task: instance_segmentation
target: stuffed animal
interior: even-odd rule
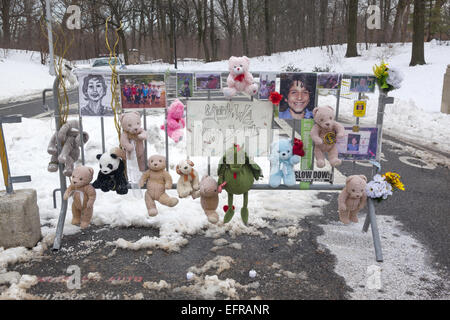
[[[71,178],[71,185],[66,190],[63,197],[65,201],[71,196],[73,196],[72,211],[72,225],[80,225],[81,229],[86,229],[89,225],[93,215],[93,206],[96,199],[96,192],[94,188],[90,183],[93,178],[94,171],[92,168],[84,166],[78,166],[73,171]]]
[[[185,127],[184,112],[184,104],[180,100],[176,99],[168,108],[167,121],[167,128],[168,136],[173,139],[176,144],[182,139],[183,135],[183,128]],[[165,130],[165,126],[163,124],[160,129]]]
[[[258,85],[254,81],[253,77],[249,71],[249,66],[250,62],[249,58],[245,56],[239,57],[232,56],[229,60],[229,75],[227,79],[227,83],[228,87],[223,89],[225,97],[230,98],[236,95],[237,92],[244,92],[252,96],[256,94],[258,90]]]
[[[247,207],[248,203],[248,192],[255,181],[262,177],[262,169],[255,163],[251,163],[248,156],[242,148],[241,150],[237,144],[232,149],[227,151],[221,160],[218,167],[218,174],[219,194],[224,187],[228,194],[228,205],[226,208],[226,213],[224,219],[224,223],[230,222],[234,214],[233,197],[234,194],[243,194],[243,206],[241,210],[241,218],[245,225],[247,225],[249,212]],[[227,154],[229,154],[235,159],[227,163]],[[237,159],[243,159],[242,163]]]
[[[80,155],[80,148],[81,144],[80,137],[79,124],[78,120],[71,120],[62,125],[59,131],[53,134],[48,146],[47,151],[51,156],[51,159],[48,168],[48,172],[57,172],[59,163],[64,164],[63,175],[70,177],[72,174],[74,164],[78,159]],[[85,144],[89,139],[87,132],[83,132],[83,143]],[[57,150],[57,140],[61,148],[59,156]]]
[[[271,166],[271,172],[269,180],[269,185],[274,188],[278,187],[283,179],[285,186],[290,186],[295,185],[296,180],[294,171],[293,166],[300,162],[300,157],[293,154],[293,146],[290,139],[281,139],[272,143],[271,148],[270,162]]]
[[[324,153],[328,152],[328,159],[332,167],[340,165],[342,161],[338,159],[338,152],[336,144],[336,140],[344,137],[345,130],[343,126],[334,120],[335,110],[329,106],[320,106],[322,107],[317,107],[313,110],[314,120],[315,124],[311,130],[310,135],[315,145],[314,153],[316,161],[317,167],[321,168],[325,166],[325,158]]]
[[[297,156],[303,157],[305,154],[303,147],[303,143],[302,140],[295,138],[294,137],[293,154],[295,155],[299,155]]]
[[[214,224],[218,222],[219,218],[218,213],[216,212],[219,202],[218,190],[218,186],[216,180],[210,176],[204,176],[200,182],[200,188],[199,192],[201,205],[206,215],[209,222]]]
[[[117,194],[128,194],[128,183],[125,174],[125,167],[123,159],[119,157],[120,153],[118,151],[119,148],[114,148],[109,151],[111,152],[106,152],[103,154],[97,154],[96,158],[99,160],[100,171],[99,172],[97,178],[92,185],[95,189],[100,189],[104,192],[112,191],[116,191]]]
[[[347,177],[346,184],[344,188],[341,192],[338,197],[338,204],[339,216],[340,220],[345,224],[349,224],[351,221],[357,223],[358,221],[357,215],[360,210],[365,207],[367,201],[366,188],[367,178],[363,175],[354,175]]]
[[[145,157],[144,140],[146,140],[146,133],[141,126],[140,116],[139,112],[126,112],[128,113],[123,113],[120,117],[121,126],[123,131],[120,138],[120,143],[123,148],[127,151],[127,158],[130,159],[130,153],[135,149],[139,169],[142,173],[146,169],[145,164]]]
[[[200,189],[199,182],[199,176],[197,172],[194,168],[194,163],[190,160],[182,160],[176,167],[176,171],[180,176],[180,177],[177,183],[177,191],[180,198],[185,198],[192,194],[192,199],[196,199],[199,195],[195,192]]]
[[[155,202],[157,201],[164,205],[171,207],[175,206],[178,202],[178,199],[174,197],[170,197],[165,190],[172,188],[172,179],[169,173],[165,170],[166,166],[166,157],[158,155],[153,155],[148,160],[148,165],[149,169],[143,174],[139,182],[141,189],[146,184],[147,190],[145,194],[145,200],[149,216],[156,216],[158,213]]]

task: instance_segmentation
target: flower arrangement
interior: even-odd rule
[[[386,93],[395,89],[399,89],[403,80],[403,76],[399,69],[393,68],[389,68],[387,62],[386,64],[383,60],[379,66],[375,65],[373,69],[374,74],[377,79],[377,82],[381,90]]]
[[[366,184],[366,192],[367,196],[379,202],[386,199],[393,194],[396,189],[404,191],[405,189],[403,184],[400,180],[400,176],[396,173],[392,172],[388,172],[382,175],[378,174],[373,177],[373,180]]]

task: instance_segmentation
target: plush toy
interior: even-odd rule
[[[177,183],[177,191],[180,198],[185,198],[192,194],[192,199],[196,199],[199,195],[195,192],[200,189],[199,182],[199,176],[197,172],[194,168],[194,163],[190,160],[182,160],[176,167],[176,171],[180,176],[180,177]]]
[[[332,167],[340,165],[342,161],[338,159],[338,152],[336,144],[336,140],[344,137],[344,133],[345,131],[343,126],[334,120],[335,111],[329,106],[323,106],[321,107],[317,107],[313,110],[314,120],[315,123],[310,133],[312,140],[315,144],[314,154],[315,156],[317,167],[321,168],[325,166],[325,160],[324,153],[328,152],[328,159]]]
[[[57,172],[59,163],[64,164],[63,175],[70,177],[72,174],[74,164],[78,159],[80,155],[80,148],[81,144],[80,137],[79,124],[78,120],[71,120],[62,125],[59,131],[54,134],[51,139],[48,146],[47,152],[52,156],[48,168],[48,172]],[[83,142],[84,144],[89,140],[89,135],[85,132],[83,132]],[[60,145],[61,151],[59,156],[57,150],[57,140]]]
[[[95,189],[100,189],[104,192],[112,191],[116,191],[117,194],[128,194],[128,183],[125,174],[125,167],[123,159],[119,157],[120,153],[118,152],[119,148],[114,148],[109,151],[111,152],[106,152],[103,154],[97,154],[96,158],[99,162],[100,170],[97,178],[92,185]]]
[[[73,196],[72,211],[72,225],[79,225],[83,229],[88,227],[92,218],[93,212],[93,206],[96,199],[96,192],[94,188],[90,183],[93,178],[94,171],[92,168],[84,166],[78,166],[73,171],[71,178],[71,185],[67,188],[63,198],[67,201],[70,196]]]
[[[128,113],[123,113],[120,117],[121,126],[123,131],[120,138],[120,143],[123,148],[127,151],[127,158],[130,158],[129,154],[135,149],[139,170],[141,172],[145,171],[145,157],[144,140],[146,140],[146,133],[141,126],[140,116],[139,112],[126,112]]]
[[[226,213],[224,219],[224,223],[230,222],[234,214],[233,199],[233,194],[243,194],[243,206],[241,210],[241,218],[245,225],[247,225],[249,212],[247,207],[248,203],[248,192],[255,181],[262,177],[262,169],[255,163],[250,163],[249,157],[247,155],[244,150],[240,149],[238,145],[234,145],[234,147],[225,154],[221,160],[218,167],[218,174],[219,194],[224,187],[228,194],[228,205],[226,208]],[[227,154],[230,154],[235,159],[229,163],[227,163]],[[242,163],[237,160],[242,159]]]
[[[294,138],[293,153],[295,155],[299,155],[297,156],[303,157],[305,154],[303,147],[303,143],[300,139]]]
[[[340,220],[345,224],[349,224],[351,221],[356,223],[358,220],[357,215],[360,210],[365,207],[367,201],[366,188],[367,178],[363,175],[354,175],[347,177],[346,184],[344,188],[341,192],[338,197],[338,204],[339,216]]]
[[[227,79],[227,83],[228,87],[223,89],[225,97],[230,98],[234,96],[238,92],[244,92],[252,96],[256,94],[258,90],[258,85],[254,81],[253,77],[249,71],[249,66],[250,62],[249,58],[245,56],[239,57],[232,56],[229,60],[229,75]]]
[[[170,197],[165,190],[172,188],[172,179],[169,173],[165,170],[166,166],[166,157],[158,155],[153,155],[148,160],[148,165],[149,169],[145,172],[143,174],[139,182],[141,189],[146,184],[147,190],[145,194],[145,200],[149,216],[156,216],[158,213],[155,202],[157,201],[164,205],[171,207],[175,206],[178,202],[178,198]]]
[[[216,212],[219,202],[218,190],[218,186],[216,180],[210,176],[204,176],[200,182],[200,188],[199,192],[201,205],[206,215],[209,222],[214,224],[218,222],[219,218],[218,213]]]
[[[283,179],[285,186],[290,186],[295,185],[296,180],[294,171],[293,166],[300,162],[300,157],[293,154],[293,147],[290,139],[281,139],[272,143],[271,148],[270,162],[271,166],[270,176],[269,181],[269,185],[274,188],[278,187]]]
[[[182,139],[183,135],[183,128],[185,127],[184,112],[184,104],[180,100],[176,99],[168,108],[167,121],[167,128],[168,136],[173,139],[176,144]],[[165,126],[163,124],[160,129],[165,130]]]

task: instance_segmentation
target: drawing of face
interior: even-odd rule
[[[105,94],[101,81],[97,79],[90,79],[88,83],[87,92],[89,99],[93,101],[97,101],[101,99]]]
[[[309,92],[304,85],[305,84],[301,81],[295,81],[291,87],[288,93],[287,102],[290,108],[297,112],[301,112],[306,108],[310,101],[310,94]]]

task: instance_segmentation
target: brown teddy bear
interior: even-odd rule
[[[340,220],[345,224],[349,224],[351,221],[356,223],[358,220],[357,215],[360,210],[365,207],[367,201],[366,188],[367,178],[363,175],[353,175],[346,178],[346,185],[339,195],[338,198],[338,204],[339,216]]]
[[[155,202],[157,201],[164,205],[171,207],[175,206],[178,202],[178,199],[174,197],[170,197],[164,190],[172,188],[172,179],[169,173],[165,170],[166,166],[166,157],[159,155],[153,155],[148,160],[148,170],[144,172],[139,182],[141,189],[146,184],[147,190],[145,194],[145,200],[149,216],[156,216],[158,213]]]
[[[144,141],[147,137],[145,130],[141,127],[141,123],[140,116],[139,112],[128,112],[122,114],[120,118],[122,129],[122,133],[120,139],[120,144],[127,152],[127,158],[130,159],[130,153],[135,149],[139,169],[141,172],[145,171],[145,154]]]
[[[217,182],[210,176],[204,176],[200,182],[200,190],[198,191],[201,198],[201,205],[207,217],[209,222],[214,224],[218,222],[219,218],[218,214],[216,211],[219,203],[218,188]]]
[[[87,228],[89,226],[93,213],[93,206],[96,199],[96,192],[94,188],[90,183],[93,178],[94,172],[93,168],[82,166],[78,166],[73,171],[71,179],[71,185],[69,186],[64,194],[64,200],[68,200],[69,196],[73,196],[72,211],[72,225],[80,225],[81,229]]]
[[[311,138],[315,145],[314,153],[317,163],[317,167],[321,168],[325,166],[325,158],[324,153],[328,152],[328,159],[332,167],[340,165],[342,161],[338,159],[338,152],[336,144],[336,140],[344,137],[345,131],[344,127],[333,119],[335,112],[333,108],[329,106],[321,106],[323,107],[318,107],[313,110],[314,120],[315,123],[310,133]]]

